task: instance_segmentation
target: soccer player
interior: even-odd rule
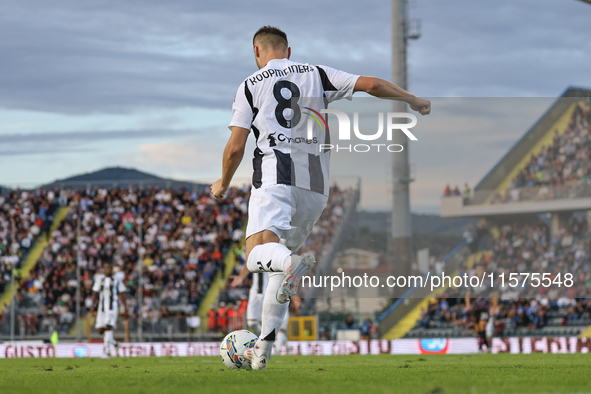
[[[98,273],[95,275],[94,282],[92,289],[95,304],[98,297],[98,304],[96,322],[96,327],[99,333],[104,336],[104,352],[103,357],[107,358],[110,357],[110,352],[111,346],[114,346],[116,351],[116,357],[118,354],[119,343],[114,340],[113,330],[116,325],[118,314],[118,304],[119,300],[125,305],[126,296],[125,294],[126,288],[120,277],[113,274],[113,268],[112,264],[107,262],[103,264],[103,274]]]
[[[256,32],[253,38],[253,47],[256,64],[259,69],[240,84],[234,100],[230,125],[231,135],[224,151],[222,178],[211,185],[211,192],[216,199],[222,199],[230,185],[231,180],[243,157],[247,138],[251,129],[256,140],[253,163],[254,169],[246,235],[246,262],[240,274],[233,279],[231,286],[239,286],[249,272],[269,272],[267,288],[263,298],[262,325],[258,342],[243,355],[252,360],[252,369],[266,369],[267,360],[288,308],[288,302],[297,289],[298,280],[315,264],[315,257],[309,253],[298,256],[291,253],[298,250],[307,238],[327,203],[329,186],[329,152],[318,148],[329,142],[325,131],[315,127],[313,138],[308,134],[293,135],[295,128],[306,123],[303,111],[318,111],[334,100],[342,98],[351,99],[354,92],[363,91],[373,96],[404,101],[414,110],[424,115],[430,114],[430,101],[419,98],[389,82],[378,78],[353,75],[328,67],[298,63],[290,60],[291,53],[286,34],[278,28],[265,26]]]

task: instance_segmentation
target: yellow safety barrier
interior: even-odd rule
[[[317,320],[316,316],[305,316],[301,317],[291,317],[289,318],[287,335],[289,340],[305,341],[316,340],[318,339]]]

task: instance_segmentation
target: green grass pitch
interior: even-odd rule
[[[269,370],[263,371],[227,370],[218,357],[119,358],[107,360],[95,359],[0,359],[0,393],[30,393],[34,394],[49,393],[105,394],[118,393],[214,393],[301,394],[324,393],[469,393],[556,393],[591,392],[591,354],[533,354],[527,355],[484,354],[480,355],[362,356],[275,356],[269,362]]]

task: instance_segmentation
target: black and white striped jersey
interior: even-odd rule
[[[232,108],[233,115],[229,128],[236,126],[252,130],[256,140],[253,163],[253,187],[257,188],[279,184],[295,186],[327,195],[329,188],[329,169],[330,149],[322,149],[323,144],[330,144],[330,136],[325,114],[320,113],[333,100],[344,98],[351,99],[358,76],[324,66],[315,66],[291,61],[287,59],[275,59],[268,62],[266,66],[245,79],[238,89]]]
[[[118,295],[125,292],[127,290],[122,280],[114,275],[110,277],[108,277],[103,274],[96,274],[95,276],[92,290],[99,293],[100,298],[99,301],[98,312],[109,312],[118,310]]]

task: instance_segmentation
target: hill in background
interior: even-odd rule
[[[195,189],[199,191],[207,189],[208,185],[199,183],[164,178],[134,169],[130,168],[116,167],[110,167],[93,172],[77,175],[63,179],[57,180],[40,187],[45,189],[54,188],[81,188],[90,186],[107,187],[148,186],[168,188],[171,187],[176,189],[182,186],[189,190]]]

